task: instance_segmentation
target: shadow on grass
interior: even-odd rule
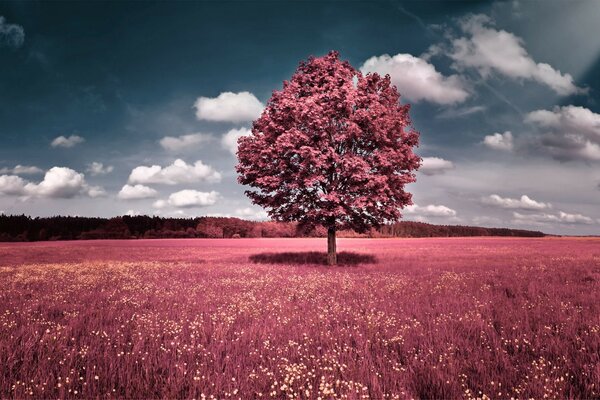
[[[308,264],[327,265],[327,253],[313,251],[311,252],[292,252],[270,253],[262,253],[251,255],[249,258],[250,262],[268,264]],[[377,258],[369,254],[361,254],[350,252],[341,252],[337,254],[338,266],[343,266],[365,264],[373,264],[377,262]]]

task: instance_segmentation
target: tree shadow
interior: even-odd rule
[[[312,251],[310,252],[292,252],[270,253],[262,253],[250,255],[249,260],[254,263],[271,264],[308,264],[327,265],[327,253]],[[339,252],[337,255],[338,266],[343,266],[365,264],[373,264],[377,262],[377,258],[370,254],[362,254],[350,252]]]

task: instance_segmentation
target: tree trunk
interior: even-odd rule
[[[336,265],[337,263],[336,244],[336,230],[335,226],[333,226],[328,228],[328,252],[327,261],[328,265]]]

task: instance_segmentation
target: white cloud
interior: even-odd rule
[[[53,167],[46,172],[43,180],[39,183],[35,183],[27,181],[15,175],[4,175],[0,176],[0,193],[7,195],[14,195],[21,196],[25,198],[31,197],[50,198],[71,198],[80,195],[85,195],[91,197],[97,197],[105,195],[104,189],[98,186],[89,186],[85,180],[85,175],[69,168],[63,167]]]
[[[525,121],[535,126],[543,133],[534,144],[538,146],[543,151],[560,160],[575,160],[600,161],[600,115],[586,108],[569,105],[561,107],[556,107],[552,110],[538,110],[528,113],[525,117]]]
[[[4,168],[0,168],[0,174],[12,174],[19,175],[40,174],[44,172],[43,170],[35,166],[29,166],[17,165],[13,168],[9,168],[5,167]]]
[[[158,200],[157,200],[152,204],[153,208],[160,209],[164,208],[168,206],[168,202],[164,200],[160,199]]]
[[[460,21],[460,28],[466,36],[451,39],[451,48],[448,55],[454,62],[456,69],[475,68],[483,78],[495,73],[511,78],[533,80],[547,86],[559,95],[567,95],[585,92],[585,90],[576,86],[570,74],[564,74],[545,63],[536,63],[525,49],[523,40],[511,33],[504,30],[498,30],[493,27],[494,23],[490,18],[481,14],[468,16]]]
[[[247,136],[251,135],[251,131],[246,128],[241,128],[237,129],[232,129],[222,136],[221,143],[222,147],[230,151],[234,155],[236,155],[238,147],[238,143],[237,142],[239,138],[243,136]]]
[[[86,170],[86,171],[90,173],[90,175],[94,176],[107,174],[112,172],[114,169],[114,167],[109,165],[105,166],[103,163],[97,162],[93,162],[89,164]]]
[[[398,54],[394,56],[386,54],[379,56],[374,56],[365,61],[360,68],[362,73],[375,72],[381,75],[389,74],[393,83],[397,87],[402,97],[414,102],[425,101],[441,104],[450,104],[463,102],[469,95],[464,81],[458,75],[445,76],[436,70],[434,66],[423,59],[409,54]]]
[[[124,214],[127,216],[140,216],[141,214],[141,212],[137,210],[130,209]]]
[[[19,25],[15,24],[8,23],[3,16],[0,16],[0,47],[5,46],[7,47],[18,48],[22,46],[24,42],[25,37],[25,33],[23,27]]]
[[[201,207],[213,205],[216,203],[219,198],[219,193],[215,191],[207,192],[202,192],[194,190],[183,190],[178,192],[173,193],[169,196],[168,201],[169,205],[176,207]]]
[[[243,208],[239,208],[235,210],[235,215],[245,219],[254,220],[268,220],[269,218],[268,213],[263,210],[258,210],[248,207]]]
[[[158,193],[155,189],[139,184],[133,186],[126,183],[122,188],[117,195],[119,199],[126,200],[131,200],[144,199],[156,197]]]
[[[422,164],[419,171],[426,175],[430,176],[432,175],[441,174],[449,170],[454,169],[454,164],[450,161],[442,158],[436,157],[422,157]]]
[[[29,183],[25,186],[26,192],[33,194],[39,197],[64,198],[70,198],[82,193],[87,187],[83,174],[69,168],[63,167],[54,167],[47,171],[42,182],[38,184]]]
[[[477,113],[482,112],[486,110],[486,106],[470,106],[472,107],[455,108],[451,108],[447,109],[436,115],[437,118],[458,118],[463,117]]]
[[[210,135],[201,133],[195,133],[193,134],[189,134],[176,137],[168,136],[163,137],[159,142],[162,147],[166,150],[173,152],[177,152],[188,149],[192,148],[196,148],[200,145],[204,144],[210,141],[212,137]]]
[[[521,224],[544,224],[549,223],[572,224],[580,224],[589,225],[594,224],[594,220],[592,218],[579,214],[571,214],[560,211],[558,214],[550,214],[546,213],[534,214],[522,214],[517,212],[513,212],[513,222]]]
[[[503,151],[512,151],[514,148],[514,141],[512,133],[510,131],[506,131],[503,133],[493,133],[495,134],[485,136],[482,143],[486,146],[492,149]]]
[[[14,175],[0,175],[0,193],[6,195],[25,195],[25,186],[28,182],[18,176]]]
[[[215,170],[210,166],[206,165],[200,160],[196,161],[193,165],[187,163],[181,159],[177,159],[172,164],[165,167],[164,168],[158,165],[146,166],[139,166],[133,169],[129,177],[128,182],[132,184],[136,183],[147,184],[165,184],[172,185],[184,183],[203,182],[219,182],[221,179],[221,174]]]
[[[416,204],[405,207],[404,211],[409,214],[414,214],[427,217],[454,217],[458,214],[456,211],[450,208],[443,205],[435,205],[419,206]]]
[[[199,97],[196,101],[194,105],[196,111],[196,117],[201,120],[228,122],[232,122],[236,123],[255,120],[261,115],[264,105],[251,93],[246,91],[237,93],[227,92],[221,93],[217,98]]]
[[[51,142],[51,146],[54,147],[72,148],[78,144],[85,142],[85,139],[77,135],[72,135],[68,137],[62,136],[62,135],[58,137],[57,137]]]
[[[537,210],[547,209],[552,207],[550,203],[545,203],[536,201],[532,199],[526,195],[522,195],[519,199],[508,198],[504,198],[496,194],[491,195],[486,197],[481,198],[482,203],[502,208],[509,209]]]
[[[103,187],[97,186],[86,187],[85,194],[86,194],[90,197],[95,198],[99,197],[103,197],[107,194]]]

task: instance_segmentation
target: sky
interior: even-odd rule
[[[246,135],[272,93],[291,77],[301,60],[336,50],[358,70],[390,75],[404,103],[410,103],[413,126],[422,134],[418,153],[424,160],[416,182],[407,186],[416,204],[404,209],[404,219],[441,224],[456,224],[534,229],[557,234],[600,234],[600,37],[599,1],[371,1],[99,2],[0,2],[0,213],[38,216],[63,215],[104,216],[135,214],[190,217],[213,214],[263,220],[265,212],[250,203],[236,179],[236,138]]]

